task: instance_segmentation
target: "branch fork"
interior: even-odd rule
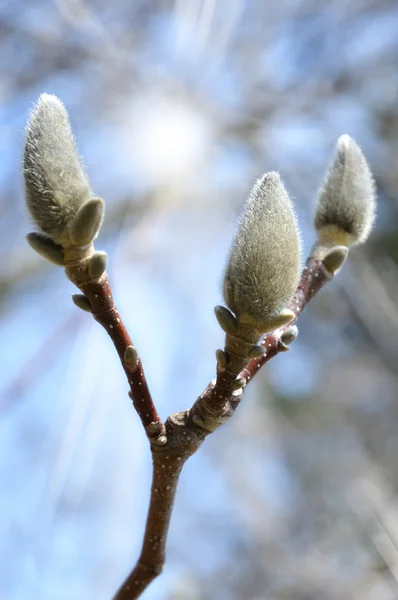
[[[229,316],[229,330],[226,334],[224,350],[217,351],[217,377],[211,381],[189,410],[171,415],[164,424],[159,416],[149,390],[141,360],[115,305],[108,277],[105,271],[97,280],[91,278],[88,270],[89,258],[65,264],[67,276],[80,290],[88,302],[93,316],[104,328],[113,342],[130,386],[129,395],[140,418],[150,443],[153,465],[151,496],[141,554],[135,566],[112,600],[133,600],[139,597],[148,586],[162,571],[164,566],[167,536],[178,482],[184,464],[200,447],[207,436],[229,420],[240,404],[246,387],[265,364],[278,354],[289,350],[289,345],[297,335],[296,321],[309,302],[333,277],[334,273],[325,267],[325,260],[309,256],[289,309],[293,314],[293,319],[272,332],[267,333],[259,340],[260,334],[253,326],[238,324],[232,329],[233,322]],[[221,307],[225,319],[227,309]]]
[[[334,276],[346,259],[349,246],[364,242],[374,221],[375,199],[373,179],[361,150],[348,135],[338,139],[335,155],[320,192],[314,220],[317,238],[300,278],[300,235],[292,203],[277,172],[267,173],[255,183],[244,206],[224,273],[223,294],[227,307],[219,306],[215,309],[217,320],[226,335],[224,348],[216,351],[216,375],[189,410],[173,414],[163,423],[152,399],[141,360],[116,307],[106,271],[107,253],[95,251],[94,242],[103,221],[105,203],[93,193],[78,154],[66,109],[57,97],[43,94],[29,117],[24,155],[24,172],[27,204],[32,217],[40,231],[28,234],[27,239],[34,250],[54,264],[64,266],[67,276],[81,292],[71,297],[78,307],[90,313],[103,327],[113,342],[129,385],[129,395],[149,440],[153,463],[151,497],[142,549],[137,563],[115,596],[113,600],[133,600],[139,597],[164,567],[167,535],[178,481],[184,464],[199,448],[207,436],[231,418],[242,400],[245,388],[265,364],[279,353],[287,351],[297,335],[296,321],[308,303]]]

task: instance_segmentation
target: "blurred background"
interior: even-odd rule
[[[376,178],[379,201],[377,224],[367,245],[352,251],[343,272],[317,297],[299,321],[299,337],[290,351],[268,364],[248,390],[235,418],[208,440],[183,471],[171,527],[166,570],[142,597],[146,600],[390,600],[398,598],[398,369],[398,238],[398,4],[392,0],[271,0],[263,3],[240,0],[91,0],[3,0],[0,5],[0,304],[0,440],[0,595],[3,600],[109,600],[132,566],[140,550],[150,487],[150,458],[145,437],[129,399],[124,375],[105,332],[71,303],[72,285],[60,270],[34,255],[23,238],[33,227],[24,208],[21,157],[27,114],[40,92],[56,93],[65,103],[95,192],[106,200],[107,214],[96,248],[109,252],[109,272],[119,309],[140,352],[161,417],[189,407],[215,374],[215,351],[224,341],[212,308],[221,301],[220,279],[239,210],[254,180],[268,170],[279,170],[298,210],[306,255],[313,241],[312,205],[338,136],[348,132],[362,147]]]

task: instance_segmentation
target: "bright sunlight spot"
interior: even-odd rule
[[[148,179],[155,185],[163,184],[178,185],[181,181],[198,175],[196,171],[202,166],[205,161],[208,150],[210,134],[209,125],[205,117],[179,99],[151,99],[142,99],[134,108],[132,122],[133,135],[128,142],[133,145],[132,150],[135,164],[140,171],[141,175]]]

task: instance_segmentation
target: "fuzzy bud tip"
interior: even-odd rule
[[[300,271],[300,237],[293,206],[278,174],[273,172],[264,175],[254,186],[244,206],[239,222],[238,229],[232,244],[223,282],[223,293],[226,304],[235,314],[239,321],[255,326],[260,331],[267,330],[267,324],[284,310],[293,296],[298,283]]]
[[[66,109],[61,101],[54,95],[42,94],[30,114],[27,124],[23,163],[23,170],[25,181],[26,202],[32,217],[41,230],[50,236],[54,241],[66,246],[69,241],[67,230],[80,206],[90,198],[92,194],[88,180],[79,158]]]
[[[366,160],[358,145],[351,137],[345,134],[340,137],[337,142],[335,153],[324,181],[319,193],[315,214],[314,224],[319,236],[319,244],[331,246],[338,245],[347,246],[363,243],[369,235],[375,218],[376,205],[374,180]]]

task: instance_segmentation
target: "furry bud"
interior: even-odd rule
[[[92,279],[98,279],[102,276],[106,269],[107,263],[107,256],[106,252],[102,251],[97,251],[89,258],[88,269],[89,277]]]
[[[72,294],[72,299],[75,305],[82,310],[92,313],[92,308],[90,303],[88,299],[82,294]]]
[[[69,232],[71,243],[77,246],[84,246],[89,244],[97,235],[102,223],[104,212],[104,203],[102,199],[98,198],[92,198],[87,201],[79,208],[70,225]]]
[[[366,160],[357,144],[347,134],[338,138],[335,154],[324,182],[319,194],[315,215],[315,227],[319,235],[319,243],[331,246],[341,245],[346,246],[362,243],[366,240],[371,230],[375,217],[375,190],[374,181]]]
[[[292,204],[278,174],[271,172],[263,176],[254,186],[244,206],[239,222],[238,229],[232,244],[223,282],[223,293],[226,304],[236,315],[240,322],[250,324],[262,331],[270,330],[269,323],[282,312],[291,299],[297,287],[300,271],[300,241],[299,232]]]
[[[92,194],[89,182],[81,164],[76,148],[67,112],[63,104],[57,97],[43,93],[32,111],[27,126],[27,131],[24,155],[24,172],[27,205],[32,217],[39,227],[55,241],[63,245],[69,241],[66,231],[80,207],[91,198]]]
[[[26,238],[31,247],[40,255],[52,263],[61,266],[64,264],[64,256],[62,247],[54,242],[50,237],[45,234],[36,232],[32,232],[27,235]]]

